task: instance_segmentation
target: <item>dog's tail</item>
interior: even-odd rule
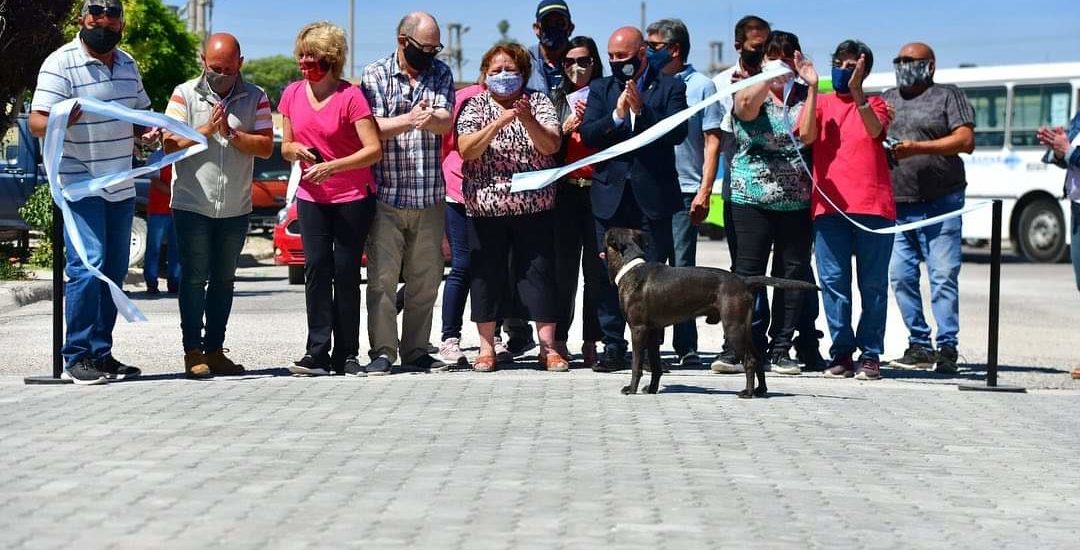
[[[819,287],[812,283],[802,281],[764,276],[751,276],[742,278],[751,291],[764,286],[770,286],[781,289],[789,290],[818,291]]]

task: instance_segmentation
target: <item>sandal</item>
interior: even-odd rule
[[[496,355],[479,355],[472,366],[473,370],[477,372],[482,372],[486,373],[493,372],[497,369]]]
[[[549,350],[543,357],[541,363],[548,372],[565,372],[569,371],[569,364],[561,354],[553,350]]]
[[[1072,379],[1080,380],[1080,365],[1076,365],[1071,372],[1071,375]]]

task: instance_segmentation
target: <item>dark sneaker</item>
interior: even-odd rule
[[[388,357],[384,355],[381,355],[373,360],[365,367],[365,371],[368,376],[384,376],[390,374],[392,365]]]
[[[736,356],[732,348],[724,348],[714,361],[710,364],[710,370],[715,373],[724,374],[740,374],[744,372],[743,366]]]
[[[118,381],[136,377],[141,375],[141,370],[136,367],[129,366],[122,363],[110,355],[106,358],[98,361],[95,367],[106,376],[110,380],[116,380]]]
[[[597,352],[595,342],[585,342],[582,347],[582,362],[584,367],[592,369],[599,361],[599,355]]]
[[[106,374],[100,371],[92,360],[88,358],[84,358],[79,360],[64,368],[61,378],[65,380],[69,380],[78,385],[95,385],[106,384],[108,381]]]
[[[691,351],[682,355],[681,355],[679,363],[681,367],[700,368],[703,364],[700,357],[696,351]]]
[[[947,374],[952,375],[958,373],[957,359],[958,361],[958,352],[954,347],[948,346],[941,346],[937,353],[936,364],[933,371],[940,374]]]
[[[149,295],[155,296],[160,294],[160,291],[158,287],[154,286],[153,287],[149,286],[148,286],[146,290],[146,294]]]
[[[523,335],[519,334],[516,334],[510,337],[506,342],[506,349],[515,357],[519,356],[537,347],[537,344],[532,335],[530,329],[529,333]]]
[[[827,368],[824,373],[824,378],[851,378],[855,376],[855,371],[851,357],[847,355],[834,357]]]
[[[860,361],[854,377],[858,380],[881,380],[880,363],[877,359],[863,358]]]
[[[363,365],[360,364],[358,358],[355,356],[348,356],[343,363],[343,371],[346,376],[354,376],[359,377],[366,376],[366,371]]]
[[[224,354],[231,350],[225,349],[221,349],[205,354],[206,362],[214,376],[239,376],[244,374],[245,370],[243,366],[235,363]]]
[[[420,370],[432,372],[443,372],[447,371],[451,368],[451,364],[435,358],[430,355],[423,355],[409,362],[406,366]]]
[[[801,366],[803,371],[812,372],[821,372],[828,368],[828,361],[821,356],[819,342],[824,335],[819,331],[815,331],[815,337],[806,337],[802,336],[795,338],[795,356],[796,360]]]
[[[327,364],[319,362],[307,353],[303,358],[295,362],[293,366],[287,368],[293,375],[310,376],[324,376],[330,374],[330,368]]]
[[[624,370],[628,367],[624,351],[616,348],[605,349],[600,360],[596,365],[592,367],[592,371],[607,373]]]
[[[909,346],[902,357],[889,362],[890,367],[907,370],[925,369],[929,369],[933,367],[936,359],[934,351],[926,347],[917,345],[909,345]]]
[[[769,357],[769,362],[771,365],[771,372],[786,375],[797,375],[801,374],[801,369],[798,363],[790,358],[788,351],[775,350]]]

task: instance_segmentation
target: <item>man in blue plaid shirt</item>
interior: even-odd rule
[[[415,12],[405,16],[398,25],[398,47],[394,53],[366,67],[363,73],[362,87],[379,126],[383,152],[382,160],[373,167],[377,190],[377,210],[368,241],[368,327],[371,361],[366,368],[367,375],[389,374],[392,363],[400,356],[403,365],[424,370],[441,370],[447,366],[428,354],[433,310],[443,271],[442,243],[444,231],[445,182],[442,171],[441,136],[452,129],[451,115],[454,104],[454,82],[452,72],[446,64],[435,58],[442,48],[438,23],[429,13]],[[406,282],[401,340],[398,339],[395,301],[397,285],[401,278]]]

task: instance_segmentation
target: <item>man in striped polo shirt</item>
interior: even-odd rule
[[[151,103],[145,91],[135,62],[127,53],[116,48],[125,26],[121,0],[86,0],[83,6],[79,36],[50,55],[40,69],[29,120],[32,133],[39,138],[45,135],[49,113],[54,105],[68,99],[89,97],[137,109],[148,109]],[[124,365],[112,356],[112,336],[117,310],[106,284],[93,276],[82,263],[65,233],[67,282],[65,297],[66,338],[62,351],[65,361],[64,377],[84,386],[137,375],[138,369]],[[90,262],[119,286],[128,270],[131,229],[135,202],[134,182],[111,188],[101,196],[91,196],[69,204]],[[71,112],[59,173],[62,184],[131,170],[136,130],[131,123],[83,113],[76,107]]]
[[[179,300],[185,369],[188,378],[203,378],[215,375],[240,375],[245,370],[227,357],[223,347],[227,321],[231,310],[236,268],[248,230],[248,219],[252,209],[252,183],[254,157],[269,158],[273,152],[273,126],[270,101],[258,86],[244,81],[240,74],[243,61],[238,40],[230,34],[218,33],[207,38],[202,56],[204,71],[202,76],[176,86],[165,114],[196,129],[207,138],[208,150],[177,162],[175,166],[171,202],[182,267]],[[170,153],[195,143],[173,134],[166,134],[165,149]]]

